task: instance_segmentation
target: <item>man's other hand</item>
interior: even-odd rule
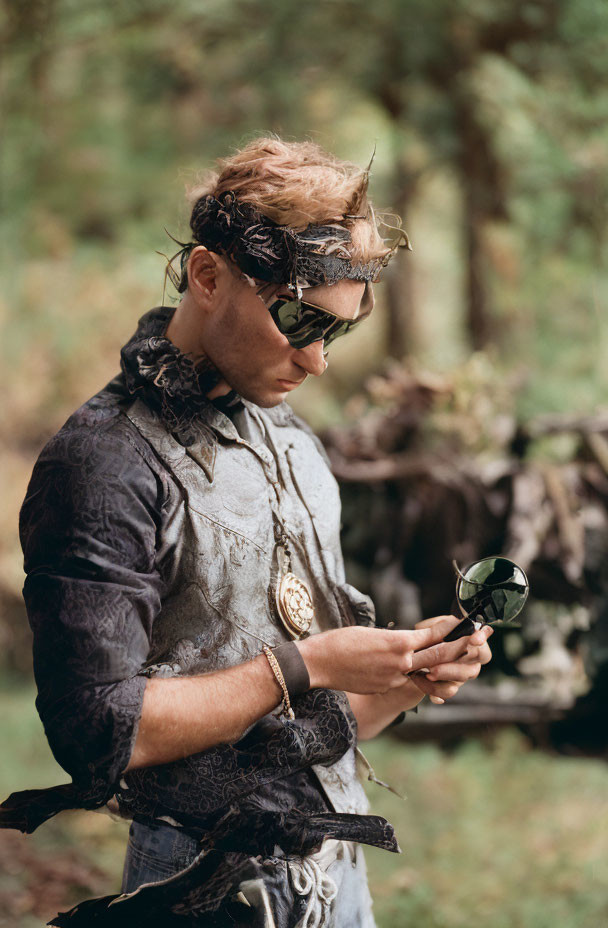
[[[485,641],[480,645],[470,643],[471,639],[462,639],[469,642],[465,652],[455,661],[430,665],[428,673],[415,672],[410,678],[423,693],[429,696],[431,701],[437,704],[441,704],[454,696],[462,685],[469,680],[475,679],[479,674],[482,666],[486,664],[491,660],[492,654],[487,639],[492,635],[494,630],[488,626],[484,626],[478,634],[485,635]],[[422,621],[415,626],[416,629],[431,627],[442,621],[442,617],[434,617]]]
[[[479,673],[480,664],[488,661],[487,631],[483,629],[453,642],[443,642],[443,638],[455,627],[459,620],[453,616],[438,616],[420,623],[414,630],[371,629],[356,626],[337,629],[315,635],[296,643],[308,668],[312,687],[323,687],[361,694],[385,693],[403,685],[408,674],[425,668],[440,673],[434,680],[411,678],[421,690],[423,686],[437,688],[431,695],[440,699],[449,698],[449,687],[457,686]]]

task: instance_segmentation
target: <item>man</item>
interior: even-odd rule
[[[485,629],[457,642],[440,644],[457,619],[437,616],[411,632],[374,629],[371,603],[345,582],[339,542],[339,495],[318,441],[283,401],[307,377],[324,373],[329,343],[362,324],[373,306],[372,285],[394,250],[382,241],[366,196],[367,174],[324,153],[314,144],[257,139],[228,159],[195,200],[191,218],[192,240],[180,249],[181,275],[172,274],[183,299],[175,309],[162,307],[147,314],[122,352],[122,373],[76,412],[41,453],[21,513],[21,532],[27,576],[24,593],[33,634],[38,706],[55,757],[73,775],[74,785],[29,819],[28,830],[62,807],[99,805],[114,795],[122,814],[133,817],[121,898],[76,907],[53,924],[88,924],[93,912],[101,924],[373,925],[360,842],[398,849],[388,822],[370,815],[355,770],[356,741],[374,736],[428,693],[437,702],[448,698],[490,658]]]

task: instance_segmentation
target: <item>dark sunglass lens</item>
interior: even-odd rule
[[[275,303],[271,309],[275,310],[273,317],[281,332],[286,335],[297,331],[302,321],[301,304],[297,301],[288,301],[283,303]]]
[[[296,348],[303,348],[316,341],[323,339],[326,346],[339,337],[347,333],[359,320],[341,320],[317,307],[300,300],[285,300],[281,299],[276,301],[270,306],[269,310],[276,325],[292,346]]]
[[[304,347],[312,342],[321,338],[327,325],[326,314],[311,307],[299,300],[277,300],[269,308],[272,317],[280,332],[285,335],[292,346],[298,348]]]
[[[465,615],[480,615],[484,621],[490,623],[498,621],[509,622],[516,618],[524,607],[529,591],[528,580],[523,570],[511,560],[503,557],[491,557],[475,562],[459,574],[456,586],[456,594],[459,605]]]
[[[325,331],[325,328],[321,322],[311,323],[301,327],[296,333],[286,335],[291,345],[298,348],[302,348],[316,341],[323,339]]]
[[[327,332],[324,337],[324,343],[326,347],[337,338],[347,333],[352,326],[352,324],[348,322],[340,322]]]

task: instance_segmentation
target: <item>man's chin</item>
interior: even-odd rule
[[[278,394],[274,394],[272,397],[268,396],[259,397],[249,400],[262,408],[272,408],[282,403],[286,399],[287,391]]]
[[[279,405],[284,401],[286,397],[284,396],[274,401],[269,400],[264,402],[259,402],[256,404],[262,408],[272,408]]]
[[[267,390],[263,392],[253,391],[240,392],[242,398],[249,401],[262,408],[272,408],[282,403],[290,391],[277,389],[278,390]]]

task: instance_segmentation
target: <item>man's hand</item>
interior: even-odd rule
[[[363,741],[374,737],[393,721],[400,712],[413,709],[427,693],[433,702],[442,703],[453,696],[465,681],[477,677],[482,665],[490,661],[491,653],[486,639],[492,634],[492,629],[485,627],[467,638],[447,644],[440,641],[460,622],[458,618],[441,616],[422,621],[412,632],[388,632],[393,635],[418,635],[423,631],[434,631],[433,644],[428,640],[412,654],[411,673],[402,677],[397,686],[372,693],[362,694],[361,688],[348,692],[351,707],[357,719],[359,740]],[[415,645],[420,643],[408,637],[406,641]],[[367,632],[376,630],[362,629]]]
[[[350,627],[324,632],[297,643],[308,669],[312,687],[325,687],[360,694],[384,694],[403,685],[405,676],[415,670],[451,667],[468,654],[474,656],[485,643],[487,635],[483,630],[453,642],[443,643],[444,636],[450,632],[459,621],[453,616],[440,616],[419,624],[414,630],[391,630]],[[459,668],[457,676],[446,678],[451,682],[459,679],[458,674],[465,673]],[[437,681],[446,681],[443,669]]]
[[[476,678],[479,674],[482,666],[490,661],[492,656],[487,640],[493,633],[493,629],[485,625],[478,634],[485,635],[485,640],[483,644],[479,645],[469,643],[464,654],[456,661],[441,663],[429,667],[429,672],[425,674],[418,672],[413,674],[410,678],[423,693],[429,695],[431,701],[437,704],[441,704],[454,696],[463,683]],[[442,620],[441,617],[434,617],[422,621],[416,625],[416,629],[432,627]],[[471,638],[463,640],[471,642]]]

